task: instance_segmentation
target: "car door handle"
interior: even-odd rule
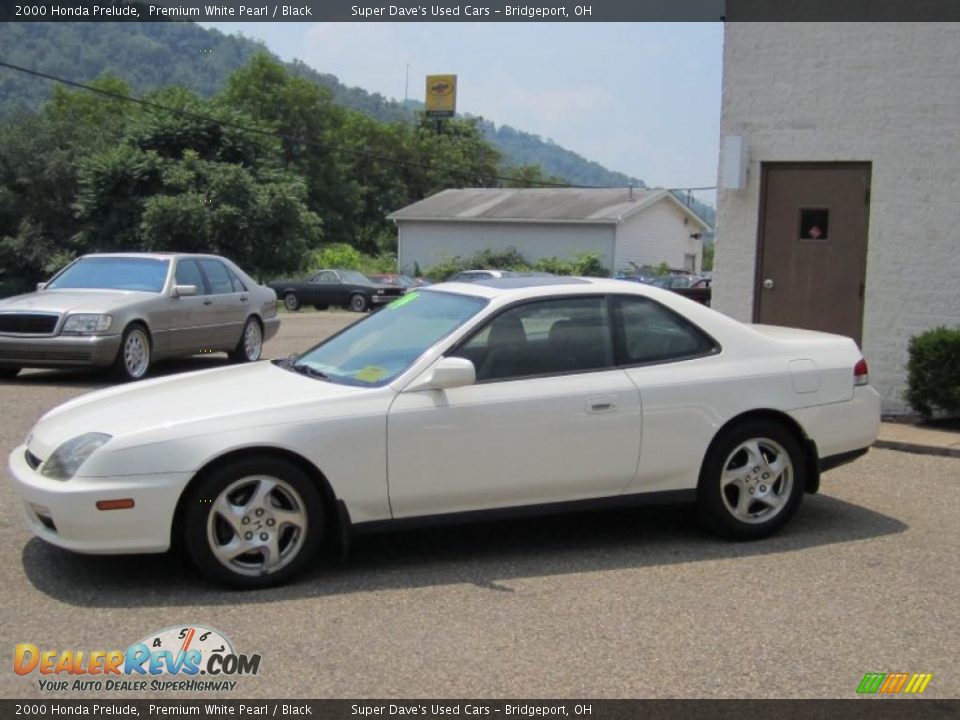
[[[240,302],[247,302],[249,297],[243,296],[241,297],[240,298]]]
[[[586,402],[586,408],[589,413],[605,413],[612,412],[617,408],[614,396],[598,396],[589,398]]]
[[[210,305],[214,302],[210,299],[205,299],[203,302],[204,305]]]

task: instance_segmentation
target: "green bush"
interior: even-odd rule
[[[609,277],[609,270],[601,263],[599,253],[584,253],[576,255],[569,259],[563,259],[555,257],[543,258],[533,263],[528,263],[514,247],[503,250],[486,249],[466,258],[458,256],[451,258],[446,257],[440,262],[426,269],[423,274],[432,281],[439,282],[460,271],[471,269],[500,269],[527,272],[533,270],[561,275]]]
[[[960,328],[949,328],[941,326],[912,337],[909,344],[908,385],[906,397],[911,406],[926,419],[931,419],[935,411],[939,410],[954,416],[960,416]]]
[[[396,260],[392,255],[384,254],[373,256],[365,255],[352,246],[342,243],[328,245],[309,254],[306,268],[307,272],[313,272],[320,269],[329,268],[358,270],[366,274],[396,273]]]

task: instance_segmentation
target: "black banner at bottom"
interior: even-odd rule
[[[321,718],[328,720],[359,720],[418,717],[466,720],[525,720],[545,718],[579,718],[590,720],[830,720],[922,720],[960,717],[960,700],[864,698],[850,700],[434,700],[134,700],[0,700],[0,718],[49,718],[98,717],[119,719],[144,718]]]

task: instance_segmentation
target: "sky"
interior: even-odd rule
[[[644,180],[649,186],[682,187],[715,186],[718,154],[723,32],[722,23],[202,23],[226,33],[239,33],[262,41],[283,60],[298,58],[319,71],[334,74],[343,82],[402,101],[409,71],[408,96],[423,101],[426,74],[458,74],[457,112],[469,113],[549,139],[609,168]],[[711,202],[712,192],[697,196]]]

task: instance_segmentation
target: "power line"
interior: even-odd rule
[[[273,137],[292,142],[301,142],[334,152],[339,152],[396,165],[400,165],[427,170],[437,170],[468,177],[476,177],[480,174],[476,171],[452,168],[439,165],[395,158],[348,147],[321,142],[313,139],[302,140],[279,132],[243,125],[179,108],[175,108],[148,100],[88,85],[20,66],[0,60],[0,67],[2,67],[90,92],[116,100],[134,103],[152,110],[166,112],[189,119],[216,124],[222,127]],[[567,183],[557,183],[546,181],[530,181],[515,177],[488,174],[487,178],[508,182],[522,181],[542,186],[563,188],[591,186],[577,186]]]
[[[283,133],[260,128],[243,125],[179,108],[172,107],[134,96],[130,96],[67,79],[0,60],[0,66],[12,70],[86,91],[116,100],[133,103],[156,111],[160,111],[199,121],[212,123],[223,127],[277,138],[283,140],[310,145],[332,151],[379,161],[389,164],[411,167],[427,170],[439,170],[466,177],[477,177],[478,173],[474,171],[458,169],[433,164],[395,158],[366,151],[309,139],[294,138]],[[595,189],[620,189],[621,186],[587,185],[526,180],[515,176],[491,175],[487,178],[507,182],[522,182],[548,188]],[[690,187],[665,188],[672,192],[686,192],[716,190],[716,185],[707,187]]]

